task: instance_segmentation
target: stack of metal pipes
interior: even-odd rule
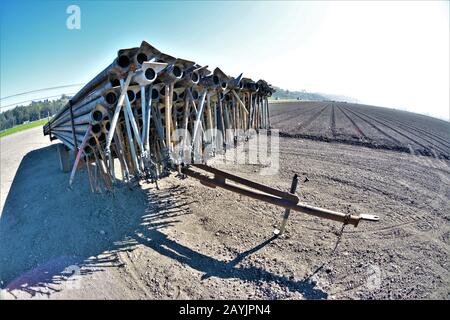
[[[72,184],[75,172],[82,163],[86,164],[92,191],[98,189],[98,180],[102,180],[107,189],[111,189],[118,177],[115,166],[120,165],[121,180],[125,182],[144,179],[155,182],[171,171],[194,161],[198,162],[225,150],[260,129],[270,129],[268,98],[275,90],[264,80],[255,81],[239,76],[231,77],[217,67],[211,72],[207,66],[200,66],[194,62],[165,54],[144,41],[139,47],[119,50],[116,59],[72,97],[68,104],[52,117],[44,127],[44,135],[50,135],[50,139],[58,139],[76,154],[69,183]]]

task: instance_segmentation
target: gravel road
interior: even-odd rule
[[[10,188],[16,173],[23,158],[28,152],[42,148],[51,145],[51,143],[48,138],[43,136],[42,131],[42,127],[37,127],[0,138],[0,180],[1,184],[0,203],[1,212],[3,211],[3,207]]]

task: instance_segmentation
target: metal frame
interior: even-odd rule
[[[361,220],[370,221],[378,221],[380,217],[373,215],[351,215],[312,206],[298,201],[298,197],[294,194],[281,191],[217,169],[204,165],[192,165],[196,168],[213,174],[213,179],[202,173],[186,167],[181,170],[185,175],[196,179],[206,186],[213,188],[218,187],[253,198],[257,200],[265,202],[285,208],[287,210],[293,210],[314,216],[357,226]],[[283,223],[285,225],[290,213],[285,213]],[[225,180],[229,180],[248,188],[244,188],[235,184],[230,184]]]
[[[217,68],[212,72],[194,62],[170,56],[159,51],[144,41],[139,48],[122,49],[118,51],[116,59],[77,93],[44,127],[44,135],[50,134],[50,140],[59,139],[69,148],[75,151],[76,156],[69,181],[71,187],[82,155],[87,166],[91,190],[101,191],[98,181],[102,180],[107,190],[113,190],[117,180],[115,176],[114,159],[119,158],[123,178],[127,183],[146,179],[156,183],[158,179],[174,171],[193,178],[210,187],[218,187],[268,203],[285,208],[283,219],[279,228],[274,231],[278,236],[284,232],[291,210],[314,216],[357,226],[360,221],[378,221],[379,217],[372,215],[352,215],[315,207],[299,201],[295,193],[298,177],[294,176],[290,192],[284,192],[202,164],[184,165],[190,162],[199,160],[198,156],[202,151],[210,143],[212,156],[220,152],[226,153],[233,139],[235,147],[240,139],[248,139],[252,132],[270,128],[270,115],[268,101],[274,90],[265,80],[254,81],[249,78],[227,76],[221,69]],[[188,144],[185,138],[174,141],[175,133],[179,129],[183,130],[184,138],[191,134],[192,143]],[[171,151],[181,143],[182,150],[177,156]],[[223,141],[219,141],[218,129],[222,131]],[[91,171],[90,163],[96,164]]]

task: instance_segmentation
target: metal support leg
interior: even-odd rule
[[[289,218],[290,212],[291,210],[287,208],[286,207],[283,219],[281,224],[280,229],[276,229],[273,231],[274,235],[278,236],[283,234],[284,233],[288,218]],[[298,176],[299,175],[295,174],[292,180],[292,182],[290,192],[291,194],[295,194],[298,182]]]
[[[69,151],[67,147],[64,144],[60,143],[62,144],[57,144],[57,149],[59,157],[60,169],[64,172],[69,172],[70,170],[70,160]]]

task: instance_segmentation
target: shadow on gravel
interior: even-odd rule
[[[56,146],[53,145],[30,152],[23,158],[17,171],[7,197],[0,219],[0,287],[14,294],[14,290],[24,291],[33,296],[37,293],[50,294],[58,290],[59,285],[62,281],[71,280],[76,276],[82,276],[92,272],[91,268],[83,268],[96,264],[95,259],[90,259],[115,248],[115,242],[124,240],[138,229],[147,206],[145,194],[140,188],[130,189],[126,187],[118,188],[114,194],[92,194],[89,190],[89,184],[85,170],[77,173],[73,190],[68,190],[68,173],[61,172],[59,168]]]
[[[203,280],[209,277],[236,278],[257,283],[271,281],[300,293],[306,298],[320,299],[327,297],[327,293],[317,289],[312,280],[294,281],[287,277],[274,274],[254,266],[247,267],[237,266],[244,258],[269,244],[274,238],[269,239],[249,250],[240,254],[231,261],[223,261],[199,253],[170,239],[160,230],[178,222],[177,217],[184,214],[189,214],[189,204],[184,194],[184,187],[177,186],[160,190],[145,191],[138,187],[130,188],[126,186],[118,187],[113,194],[91,194],[85,171],[77,172],[74,190],[67,189],[68,174],[60,171],[56,151],[56,145],[29,152],[22,160],[7,197],[0,220],[0,288],[14,294],[15,290],[25,292],[33,296],[38,293],[48,295],[59,290],[60,284],[94,272],[101,272],[107,267],[120,267],[121,263],[116,253],[131,250],[137,245],[142,244],[165,256],[169,257],[204,273]]]
[[[281,286],[286,287],[291,291],[295,291],[301,293],[305,299],[324,299],[329,295],[325,292],[316,288],[316,283],[309,279],[305,281],[294,281],[285,276],[277,275],[260,268],[254,266],[248,267],[234,267],[243,259],[250,254],[258,250],[271,241],[266,240],[261,244],[250,250],[237,256],[236,258],[229,262],[216,259],[197,252],[187,247],[167,238],[167,236],[157,230],[150,230],[148,234],[149,238],[141,237],[136,239],[139,243],[151,248],[163,255],[171,258],[188,265],[192,268],[204,273],[202,280],[212,277],[216,277],[224,279],[235,278],[257,283],[266,282],[276,282]]]

